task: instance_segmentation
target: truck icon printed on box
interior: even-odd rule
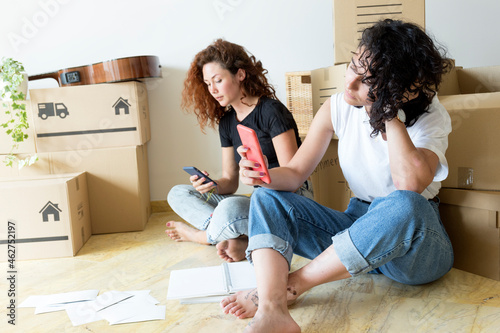
[[[67,107],[63,104],[65,103],[54,103],[50,102],[52,103],[38,103],[38,117],[39,117],[43,120],[47,119],[49,117],[54,116],[58,116],[61,118],[65,118],[69,113]]]

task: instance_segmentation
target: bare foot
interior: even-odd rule
[[[240,319],[255,317],[259,304],[259,299],[257,289],[252,290],[240,291],[223,299],[220,304],[225,314],[232,314]],[[294,287],[288,285],[287,290],[287,304],[289,305],[293,304],[300,295]]]
[[[222,241],[216,245],[217,253],[220,257],[222,259],[228,262],[233,262],[240,261],[245,259],[245,252],[248,245],[248,236],[243,235],[235,239],[230,239]]]
[[[198,230],[189,226],[182,222],[170,221],[165,224],[170,229],[166,229],[165,232],[171,239],[177,242],[184,242],[182,241],[194,242],[206,245],[210,245],[206,239],[206,231],[202,230]]]
[[[282,309],[279,305],[270,304],[268,305],[261,305],[255,316],[248,324],[244,331],[248,333],[254,332],[279,333],[284,332],[297,333],[301,332],[301,329],[291,316],[287,309]]]

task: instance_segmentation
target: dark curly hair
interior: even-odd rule
[[[214,62],[234,75],[241,69],[247,73],[240,87],[245,98],[247,95],[259,97],[265,96],[271,98],[277,99],[275,90],[266,78],[267,70],[263,68],[261,61],[257,61],[255,57],[247,52],[242,46],[221,39],[217,39],[210,45],[196,55],[189,68],[184,84],[181,107],[188,112],[194,112],[197,117],[200,127],[203,132],[206,126],[211,127],[215,129],[227,109],[219,104],[209,92],[203,78],[203,65]]]
[[[370,123],[373,129],[372,136],[376,136],[380,132],[385,132],[385,121],[395,118],[399,109],[403,109],[406,114],[405,126],[409,127],[413,125],[422,114],[426,113],[431,102],[442,80],[442,75],[453,66],[452,61],[444,56],[445,52],[444,48],[434,43],[432,39],[418,25],[396,20],[387,19],[377,23],[373,26],[364,30],[358,48],[360,65],[364,71],[363,81],[370,85],[368,96],[369,100],[373,102],[370,113]],[[407,99],[410,94],[416,98]]]

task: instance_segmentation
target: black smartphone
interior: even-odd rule
[[[206,180],[202,183],[205,184],[211,182],[212,182],[216,185],[217,183],[209,177],[204,174],[198,169],[196,167],[190,166],[186,166],[188,167],[183,167],[183,170],[187,172],[188,174],[193,175],[197,175],[199,178],[204,177],[205,179]]]

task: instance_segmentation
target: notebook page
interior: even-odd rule
[[[219,266],[214,266],[179,270],[175,270],[170,273],[169,287],[168,288],[167,299],[173,299],[221,295],[227,294],[224,282],[222,266],[218,265]]]

